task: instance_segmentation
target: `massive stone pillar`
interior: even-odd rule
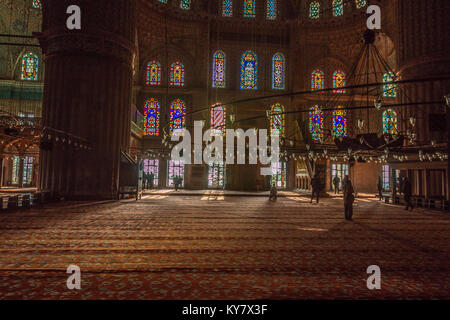
[[[43,123],[46,129],[44,139],[50,138],[50,143],[40,151],[39,189],[50,191],[53,196],[75,199],[112,199],[117,196],[119,179],[120,155],[122,151],[128,152],[130,137],[130,111],[132,96],[132,68],[136,49],[134,44],[135,34],[135,0],[43,0],[43,32],[38,36],[45,55],[45,82],[43,104]],[[78,5],[81,10],[81,30],[67,30],[66,21],[69,16],[66,12],[70,5]],[[75,145],[76,139],[86,140],[90,150],[80,150]]]
[[[399,75],[402,80],[411,79],[446,77],[450,76],[450,62],[448,34],[448,14],[450,7],[448,0],[432,0],[428,1],[418,0],[397,0],[397,44]],[[416,83],[405,86],[400,92],[403,103],[415,102],[441,101],[440,103],[412,106],[404,109],[401,115],[402,121],[401,129],[406,130],[409,125],[408,117],[413,116],[417,119],[416,129],[417,139],[420,143],[429,143],[433,140],[448,144],[448,132],[450,128],[450,115],[449,110],[444,103],[444,95],[450,91],[450,81],[437,80],[433,81]],[[429,125],[430,121],[429,114],[447,114],[447,133],[443,130],[430,130]],[[447,198],[449,197],[448,188],[450,184],[450,165],[447,172]]]

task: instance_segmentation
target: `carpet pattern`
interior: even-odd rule
[[[450,295],[449,284],[450,221],[449,214],[418,209],[411,212],[400,207],[383,204],[373,199],[358,199],[355,204],[354,221],[344,221],[342,198],[328,198],[317,204],[311,204],[305,196],[288,196],[273,203],[262,197],[243,197],[208,194],[196,196],[178,196],[148,195],[142,201],[67,203],[50,204],[44,208],[0,214],[0,299],[432,299],[448,299]],[[381,290],[368,290],[366,284],[366,268],[372,264],[381,267]],[[66,268],[73,263],[81,268],[81,290],[69,290],[66,286],[67,275]]]

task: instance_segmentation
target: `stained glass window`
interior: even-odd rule
[[[280,53],[277,53],[273,56],[272,61],[272,89],[277,90],[284,90],[285,88],[285,60],[284,56]]]
[[[271,135],[275,135],[277,134],[281,137],[285,137],[285,122],[284,107],[278,103],[271,107],[270,115],[270,119]]]
[[[211,130],[212,135],[224,135],[226,131],[226,108],[223,106],[216,106],[211,108],[211,116],[210,120]]]
[[[145,159],[144,162],[144,172],[148,174],[153,174],[153,185],[154,187],[158,187],[159,183],[159,160],[157,159]]]
[[[341,88],[346,86],[346,77],[344,72],[339,70],[338,70],[333,73],[333,88]],[[334,90],[335,93],[344,93],[347,91],[344,89],[340,89],[338,90]]]
[[[225,165],[222,163],[214,163],[211,165],[209,165],[208,172],[208,187],[211,188],[223,188],[225,185]]]
[[[32,5],[33,8],[41,9],[42,8],[41,1],[39,0],[33,0]]]
[[[167,0],[159,0],[159,2],[166,3],[167,3]]]
[[[222,16],[225,17],[232,17],[233,15],[233,4],[232,0],[223,0],[222,3]]]
[[[333,136],[338,137],[346,137],[347,135],[347,121],[346,110],[344,110],[342,106],[338,106],[333,112],[333,131],[332,129]]]
[[[183,161],[173,160],[169,160],[168,163],[168,173],[167,186],[170,187],[174,187],[174,177],[180,177],[183,179],[182,182],[182,188],[184,185],[184,163]]]
[[[148,63],[146,73],[146,84],[149,85],[161,85],[161,66],[159,62],[156,61],[152,61]]]
[[[383,134],[397,134],[397,127],[398,121],[397,114],[394,110],[390,109],[387,110],[382,113],[382,116]]]
[[[35,81],[38,80],[38,69],[39,59],[35,54],[31,53],[26,53],[22,58],[22,72],[21,76],[22,80],[31,80]]]
[[[312,73],[312,90],[319,90],[324,89],[325,83],[325,81],[324,72],[320,70],[314,70]]]
[[[189,10],[191,5],[191,0],[181,0],[180,3],[180,8],[185,10]]]
[[[226,84],[226,57],[224,52],[219,50],[214,53],[213,60],[213,73],[212,86],[215,88],[225,88]]]
[[[257,57],[255,53],[251,51],[246,51],[242,56],[241,61],[240,88],[243,89],[254,89],[254,90],[258,89],[258,64]]]
[[[171,65],[170,70],[170,86],[183,87],[185,83],[185,70],[183,64],[179,62],[176,62]]]
[[[253,18],[256,16],[256,7],[255,0],[244,0],[243,13],[243,15],[244,17]]]
[[[13,159],[12,164],[12,185],[19,184],[19,178],[20,164],[20,160],[19,156],[15,156],[11,159]]]
[[[335,17],[343,15],[344,9],[343,4],[343,0],[333,0],[333,14]]]
[[[356,2],[356,6],[358,9],[361,8],[365,7],[367,3],[367,1],[365,0],[355,0]]]
[[[286,162],[274,162],[276,163],[272,163],[272,186],[274,183],[277,188],[286,188],[287,165]]]
[[[392,98],[396,98],[397,96],[397,88],[396,84],[387,84],[383,86],[383,96],[385,97]],[[387,73],[386,72],[383,76],[383,83],[386,83],[394,81],[394,74],[391,72]]]
[[[179,99],[174,99],[176,100],[173,100],[170,106],[170,133],[172,136],[172,133],[176,133],[177,129],[183,129],[185,125],[186,115],[186,106],[183,100]]]
[[[312,19],[318,19],[320,15],[320,3],[318,1],[314,1],[310,3],[310,8],[309,17]]]
[[[144,125],[144,133],[149,136],[159,136],[160,124],[160,105],[159,101],[154,98],[150,98],[152,99],[147,100],[144,107],[144,118],[145,116]]]
[[[266,18],[270,20],[275,20],[277,17],[277,0],[267,0],[266,5]]]
[[[312,138],[314,142],[321,142],[323,138],[324,133],[323,130],[323,125],[324,116],[323,112],[320,107],[317,105],[310,108],[309,117],[309,127]]]

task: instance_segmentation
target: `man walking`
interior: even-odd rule
[[[316,203],[319,203],[320,183],[321,185],[320,179],[318,176],[317,172],[312,180],[311,178],[312,195],[311,198],[311,204],[313,201],[315,195],[316,197]]]
[[[353,194],[354,190],[351,182],[347,175],[346,177],[345,182],[345,183],[343,187],[344,207],[345,219],[348,220],[352,220],[353,212],[353,203],[355,198]]]
[[[339,189],[340,179],[338,176],[335,176],[333,180],[333,182],[335,194],[338,194],[339,193]]]
[[[410,182],[408,177],[406,177],[403,182],[403,190],[404,198],[406,205],[406,206],[405,210],[409,210],[410,207],[412,211],[413,209],[413,205],[411,201],[412,191],[412,186]]]

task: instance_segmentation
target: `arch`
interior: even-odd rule
[[[284,55],[280,53],[277,53],[273,56],[272,61],[272,89],[277,90],[284,90],[285,88],[285,74],[286,64]]]
[[[26,53],[22,58],[22,66],[21,79],[24,80],[37,81],[38,79],[39,58],[35,54],[30,52],[31,53]]]
[[[286,130],[285,129],[285,119],[284,110],[285,112],[284,106],[278,103],[277,103],[271,107],[270,114],[270,127],[271,135],[277,135],[277,134],[281,137],[285,137]]]
[[[251,51],[247,51],[243,53],[241,58],[240,85],[240,89],[245,90],[258,90],[258,66],[257,55]]]
[[[398,119],[397,114],[394,110],[390,109],[383,111],[382,118],[382,126],[383,126],[382,130],[383,134],[391,134],[393,135],[398,133]]]
[[[213,67],[212,82],[212,86],[215,88],[225,88],[226,86],[226,56],[224,52],[220,50],[219,50],[214,53],[213,58]]]
[[[318,90],[324,89],[325,85],[325,79],[324,72],[318,69],[317,69],[313,71],[311,75],[312,77],[312,83],[311,88],[313,91]]]
[[[185,127],[186,115],[186,105],[184,101],[180,99],[175,99],[171,102],[170,107],[170,134],[176,133],[177,129],[182,129]]]
[[[159,62],[154,60],[150,61],[147,65],[146,72],[146,85],[153,85],[160,86],[161,84],[161,66]]]
[[[342,106],[337,106],[335,110],[333,110],[333,128],[332,133],[334,137],[346,137],[347,135],[347,119],[346,110],[344,110]]]
[[[148,136],[159,136],[160,126],[160,104],[158,100],[154,98],[150,98],[145,102],[144,111],[144,118],[145,116],[144,124],[144,134]]]
[[[340,70],[336,70],[333,74],[333,88],[341,88],[346,86],[346,76],[344,72]],[[333,90],[334,93],[346,93],[346,90],[344,89]]]
[[[185,70],[184,65],[180,62],[177,61],[172,64],[170,68],[170,77],[169,82],[170,86],[181,87],[185,86]]]
[[[323,130],[324,120],[324,116],[323,112],[319,106],[317,105],[314,106],[310,108],[309,117],[309,128],[312,138],[314,142],[321,142],[323,139],[324,134]]]

